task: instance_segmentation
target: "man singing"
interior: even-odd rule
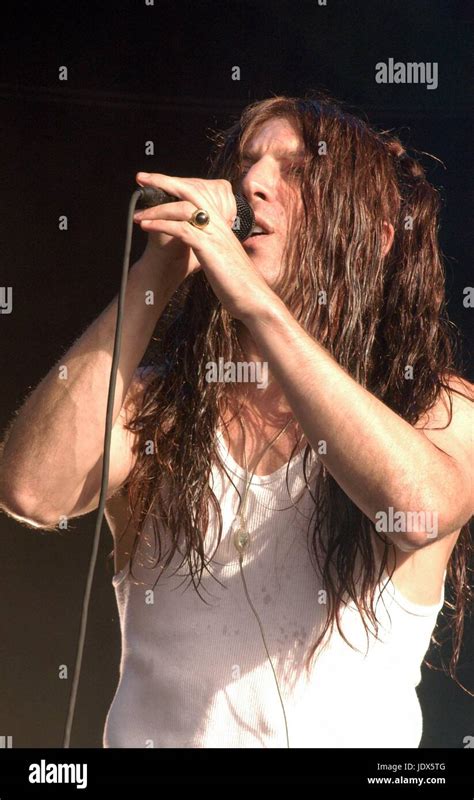
[[[116,593],[122,632],[120,679],[105,725],[104,747],[419,747],[423,720],[415,688],[443,601],[446,577],[454,589],[452,672],[459,653],[465,612],[472,595],[467,575],[471,546],[468,525],[473,505],[471,472],[474,386],[463,379],[454,362],[452,336],[444,311],[444,274],[437,236],[438,196],[418,161],[410,157],[396,137],[377,131],[320,92],[301,98],[276,97],[250,105],[231,128],[218,136],[208,180],[138,173],[140,185],[161,188],[179,200],[137,212],[134,219],[149,236],[145,252],[130,270],[115,405],[106,514],[114,539]],[[69,378],[59,381],[57,364],[27,399],[5,436],[0,475],[2,509],[29,526],[54,531],[61,517],[77,517],[98,508],[106,403],[117,311],[116,297],[61,359]],[[267,364],[269,385],[210,380],[209,364]],[[238,190],[252,206],[257,224],[242,245],[234,234]],[[155,357],[147,348],[154,337]]]

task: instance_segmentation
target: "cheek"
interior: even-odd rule
[[[288,228],[294,227],[297,221],[301,219],[304,212],[304,207],[300,192],[293,196],[291,204],[287,211],[287,218]]]
[[[287,207],[283,207],[281,212],[278,216],[278,227],[282,234],[283,235],[287,235],[296,228],[297,221],[301,219],[301,215],[303,212],[303,207],[301,201],[297,203],[293,203]]]

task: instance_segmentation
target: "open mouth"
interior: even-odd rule
[[[249,236],[247,237],[246,241],[251,240],[249,239],[254,239],[257,237],[265,236],[269,235],[270,232],[266,230],[259,225],[258,224],[254,224],[254,225]]]
[[[259,236],[266,235],[266,231],[265,231],[259,226],[258,225],[254,225],[250,234],[247,238],[255,238],[253,237]]]

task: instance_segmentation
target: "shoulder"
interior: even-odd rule
[[[414,426],[423,432],[436,446],[450,457],[449,465],[455,465],[458,478],[458,496],[466,507],[466,515],[473,504],[473,490],[472,471],[474,440],[474,385],[460,376],[444,376],[445,387],[433,407],[424,414]],[[460,528],[442,538],[412,552],[395,552],[396,561],[390,565],[395,567],[393,583],[409,600],[423,605],[437,603],[443,588],[446,570],[460,533]]]
[[[441,450],[454,460],[466,479],[466,486],[472,486],[472,464],[474,441],[474,385],[465,379],[458,376],[451,375],[444,377],[445,388],[443,388],[434,406],[421,416],[415,427],[420,430]]]

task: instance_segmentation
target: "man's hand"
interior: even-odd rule
[[[236,205],[230,182],[226,180],[209,180],[177,178],[157,173],[150,174],[138,173],[136,179],[139,184],[162,189],[181,200],[138,211],[134,218],[149,235],[149,246],[156,249],[174,247],[171,261],[186,262],[184,276],[202,267],[217,297],[232,316],[243,321],[250,319],[271,303],[280,303],[279,299],[256,269],[232,230],[232,225],[236,216]],[[211,218],[209,224],[201,230],[187,222],[198,208],[206,210]]]

